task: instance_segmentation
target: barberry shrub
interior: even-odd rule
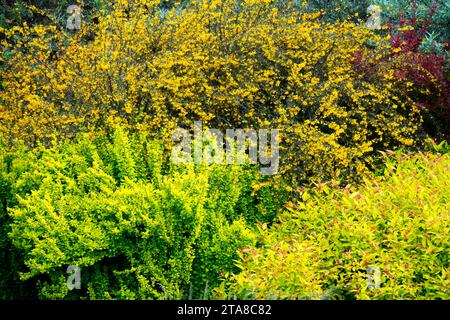
[[[395,85],[398,92],[407,93],[409,99],[415,103],[422,111],[424,121],[423,132],[432,136],[438,141],[450,137],[449,127],[450,115],[450,86],[449,79],[450,71],[448,61],[449,52],[446,47],[448,43],[448,21],[450,17],[448,13],[448,2],[439,0],[427,1],[380,0],[376,1],[382,8],[382,14],[384,25],[378,33],[387,36],[391,50],[383,55],[377,57],[371,56],[361,60],[361,54],[356,54],[356,69],[373,82],[379,81],[381,74],[377,70],[395,69],[394,76],[399,82]]]
[[[421,108],[425,111],[425,128],[429,134],[439,139],[445,138],[450,139],[450,96],[449,68],[447,54],[440,44],[433,40],[429,40],[431,31],[433,27],[432,21],[440,1],[434,0],[428,9],[428,16],[424,19],[419,19],[417,1],[409,18],[403,16],[393,23],[387,24],[391,35],[392,54],[388,63],[394,62],[396,70],[395,77],[405,80],[413,88],[409,92],[410,98]],[[403,90],[404,86],[399,86],[399,90]]]
[[[266,214],[274,207],[264,205],[275,203],[270,194],[247,193],[248,188],[259,179],[259,172],[252,168],[236,166],[169,166],[160,143],[140,135],[129,135],[118,127],[109,137],[103,136],[94,138],[84,135],[71,142],[47,148],[39,147],[31,151],[17,147],[8,151],[3,147],[0,154],[2,183],[10,185],[0,195],[7,212],[2,212],[2,247],[17,253],[11,273],[12,281],[19,278],[38,291],[39,298],[142,299],[204,298],[217,285],[222,272],[237,271],[234,260],[238,259],[237,249],[254,245],[256,241],[255,232],[247,221],[254,218],[267,222],[276,214]],[[66,269],[70,264],[81,267],[81,290],[68,291]],[[241,215],[237,209],[237,203],[253,204],[255,217]],[[11,242],[3,244],[9,238]]]
[[[436,43],[445,43],[449,41],[450,29],[449,30],[450,16],[450,5],[448,1],[444,0],[375,0],[374,2],[380,6],[382,10],[382,18],[385,23],[391,23],[399,20],[402,18],[413,18],[420,22],[428,25],[428,29],[427,32],[434,35]]]

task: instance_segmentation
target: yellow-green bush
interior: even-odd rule
[[[161,144],[142,135],[129,135],[118,127],[109,137],[102,136],[92,139],[86,134],[74,141],[46,148],[40,147],[30,151],[18,145],[9,150],[4,144],[0,149],[0,181],[2,185],[1,200],[7,212],[2,211],[2,250],[18,252],[11,274],[29,282],[32,288],[38,289],[40,298],[145,299],[187,297],[192,291],[192,297],[199,298],[216,286],[222,272],[237,271],[234,261],[238,258],[237,249],[254,245],[256,241],[254,230],[247,221],[263,218],[270,220],[274,213],[265,214],[274,207],[265,208],[265,203],[274,203],[269,192],[260,196],[246,192],[249,186],[261,179],[256,169],[237,166],[173,166],[168,163]],[[66,282],[68,265],[78,265],[82,271],[82,289],[69,292]],[[244,216],[237,208],[238,202],[253,203],[255,216]],[[2,285],[15,279],[2,279]],[[11,239],[14,249],[10,245],[7,236]]]
[[[0,138],[0,259],[1,263],[0,268],[0,299],[5,300],[9,300],[17,298],[28,299],[36,296],[36,290],[32,283],[20,281],[18,272],[22,270],[22,263],[23,257],[18,249],[13,246],[7,235],[10,231],[10,221],[7,210],[9,206],[13,206],[18,203],[15,198],[15,192],[12,188],[13,182],[16,176],[9,173],[14,157],[5,151],[6,146],[4,141]],[[23,171],[23,166],[21,161],[16,161],[15,166],[18,173]],[[24,156],[26,150],[22,149],[15,152],[15,157],[20,158]]]
[[[286,213],[281,214],[277,227],[261,230],[262,244],[261,248],[250,248],[240,251],[244,261],[240,264],[242,272],[216,290],[217,296],[222,297],[230,290],[241,298],[276,299],[450,299],[450,155],[402,155],[387,161],[387,167],[383,176],[374,178],[357,188],[349,187],[344,190],[336,190],[323,185],[321,191],[305,193],[296,204],[290,204]],[[371,273],[380,271],[379,282]]]

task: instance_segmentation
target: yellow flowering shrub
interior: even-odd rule
[[[388,68],[382,69],[376,82],[355,68],[355,56],[362,54],[376,60],[386,51],[384,40],[372,31],[348,21],[330,23],[320,19],[320,13],[306,13],[290,3],[276,6],[265,0],[225,0],[176,5],[171,10],[160,10],[159,1],[149,0],[125,1],[121,0],[95,25],[84,24],[80,32],[69,35],[53,26],[17,27],[1,31],[7,35],[1,46],[13,53],[2,73],[3,89],[0,93],[0,133],[11,140],[22,139],[31,144],[63,137],[72,137],[77,131],[102,130],[110,123],[120,123],[135,130],[151,131],[166,140],[177,126],[190,126],[194,120],[201,120],[207,126],[218,128],[280,128],[282,141],[281,172],[299,183],[359,176],[368,170],[372,163],[371,156],[376,150],[414,144],[413,138],[420,120],[418,112],[402,92],[396,92],[396,79]],[[375,50],[367,43],[377,43]]]

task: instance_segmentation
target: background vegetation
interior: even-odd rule
[[[367,299],[448,299],[449,279],[449,146],[443,140],[450,138],[450,94],[448,60],[448,1],[275,1],[263,0],[181,1],[86,1],[78,3],[83,9],[83,28],[76,32],[65,29],[67,1],[2,1],[0,16],[1,65],[0,90],[0,292],[3,299],[33,298],[52,299],[129,299],[238,298]],[[200,119],[207,128],[278,128],[280,132],[280,175],[261,178],[257,166],[176,166],[170,163],[171,134],[176,127],[189,128]],[[374,31],[365,27],[367,5],[376,4],[382,8],[383,28]],[[66,284],[68,264],[82,267],[82,289],[69,291]],[[368,285],[367,268],[375,264],[381,273],[380,287]]]

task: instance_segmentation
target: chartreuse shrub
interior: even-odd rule
[[[287,211],[279,217],[278,225],[270,229],[261,227],[262,246],[258,248],[247,248],[240,251],[243,260],[240,264],[242,272],[216,290],[218,296],[223,297],[231,292],[241,298],[318,299],[450,299],[450,275],[450,155],[419,154],[415,155],[398,155],[387,162],[384,174],[367,181],[359,187],[349,187],[344,190],[335,189],[322,185],[321,190],[307,192],[295,203],[290,204]]]
[[[323,18],[323,13],[300,9],[297,1],[274,2],[263,0],[186,1],[162,12],[159,0],[120,0],[94,25],[85,24],[81,32],[66,34],[54,26],[17,27],[2,31],[5,35],[3,46],[6,51],[15,53],[7,60],[2,75],[3,90],[0,94],[0,131],[10,141],[22,139],[32,146],[50,141],[56,136],[61,139],[73,137],[78,131],[103,130],[107,123],[120,123],[139,131],[151,132],[162,137],[165,144],[176,126],[192,127],[193,121],[201,121],[210,128],[279,128],[282,148],[280,170],[294,188],[304,183],[334,179],[348,180],[362,176],[371,169],[376,151],[417,144],[416,133],[421,124],[419,111],[408,96],[409,86],[394,75],[396,69],[387,62],[381,70],[375,62],[390,55],[389,39],[356,23],[343,19],[334,22]],[[355,66],[357,54],[374,63],[370,77]]]
[[[76,141],[49,147],[38,147],[30,151],[18,146],[7,149],[3,147],[0,159],[2,166],[2,203],[9,212],[2,211],[2,240],[6,238],[6,232],[20,255],[12,272],[23,280],[33,283],[41,298],[144,299],[194,297],[208,297],[211,289],[217,286],[221,272],[236,272],[237,249],[255,245],[257,235],[247,222],[255,218],[268,223],[275,214],[267,212],[274,209],[269,193],[249,193],[248,189],[260,179],[257,170],[248,167],[230,166],[171,166],[161,143],[139,134],[130,136],[118,127],[109,137],[105,135],[92,138],[88,135],[80,136]],[[68,291],[66,269],[70,264],[81,267],[81,290]],[[236,208],[238,203],[253,203],[255,217],[244,216]],[[264,203],[270,204],[266,210]]]
[[[18,272],[22,270],[22,266],[21,262],[22,258],[20,251],[12,245],[11,240],[7,235],[10,231],[10,227],[8,213],[8,207],[17,204],[14,194],[13,186],[13,182],[16,176],[26,168],[24,161],[17,161],[15,164],[16,173],[11,173],[11,169],[13,157],[6,152],[6,144],[4,140],[0,138],[0,262],[0,299],[7,300],[19,298],[26,299],[34,297],[37,292],[31,283],[20,281]],[[26,151],[22,148],[18,148],[16,155],[18,158],[23,157]]]

